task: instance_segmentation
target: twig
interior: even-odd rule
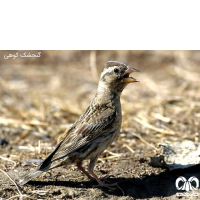
[[[126,147],[131,153],[135,153],[136,152],[132,149],[131,148],[131,147],[126,144],[124,144],[123,147]]]
[[[122,154],[114,153],[107,150],[105,150],[104,153],[108,153],[112,156],[107,156],[104,158],[100,157],[102,158],[98,158],[98,161],[104,162],[104,160],[110,160],[114,158],[121,157]]]
[[[118,153],[114,153],[110,151],[106,150],[103,152],[106,153],[106,152],[112,155],[117,157],[122,155]]]
[[[57,143],[59,143],[66,135],[70,129],[71,127],[71,125],[67,127],[64,133],[59,136],[57,140]]]
[[[151,129],[157,132],[164,134],[175,135],[175,132],[171,130],[166,130],[159,128],[155,127],[152,125],[146,122],[141,120],[138,118],[134,117],[134,120],[139,123],[141,124],[147,128]]]
[[[21,198],[25,195],[22,195],[21,190],[20,192],[19,188],[15,182],[4,170],[0,169],[1,172],[8,177],[15,186],[19,194],[21,200]]]
[[[41,152],[41,143],[39,139],[38,144],[38,154],[42,153]]]
[[[124,190],[122,190],[122,188],[118,186],[116,187],[119,188],[122,192],[122,196],[124,196],[125,192],[124,194]]]
[[[130,132],[132,135],[138,138],[144,143],[153,148],[156,150],[158,150],[155,146],[149,143],[139,135],[135,133]]]
[[[171,119],[167,117],[165,117],[162,115],[158,113],[152,113],[152,116],[155,118],[168,123],[172,120]]]
[[[183,120],[187,118],[193,111],[195,107],[195,103],[192,102],[189,108],[186,112],[181,118]]]
[[[1,159],[14,163],[14,167],[17,165],[16,162],[8,158],[1,156],[0,157]]]
[[[24,199],[22,198],[25,197],[30,198],[30,196],[26,195],[17,195],[13,196],[6,200],[17,199],[15,198],[20,197],[20,199]],[[32,199],[32,198],[31,197],[31,199]]]
[[[15,146],[15,149],[26,150],[32,151],[32,152],[36,151],[36,148],[38,147],[34,147],[30,145],[28,146]],[[50,150],[54,149],[54,147],[43,147],[46,149]]]
[[[44,126],[48,126],[48,125],[47,123],[34,120],[35,121],[24,121],[13,119],[8,118],[4,118],[0,117],[0,124],[13,124],[28,125],[37,125]]]
[[[118,156],[110,156],[103,158],[97,159],[101,161],[106,160],[110,160],[117,157],[120,157],[122,155]]]
[[[35,190],[31,192],[34,194],[43,195],[44,195],[50,190]]]
[[[98,81],[98,73],[96,63],[96,52],[97,51],[93,50],[91,51],[90,52],[90,65],[92,74],[96,81],[97,79]]]

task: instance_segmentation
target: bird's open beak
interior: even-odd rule
[[[123,82],[126,83],[139,82],[139,81],[132,77],[129,77],[129,75],[133,72],[138,72],[140,71],[136,69],[129,66],[128,67],[128,68],[125,72],[123,78]]]

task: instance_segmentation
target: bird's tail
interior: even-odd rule
[[[59,166],[61,164],[53,161],[57,161],[56,160],[52,160],[53,157],[62,143],[64,141],[61,141],[50,155],[44,160],[40,166],[39,166],[33,171],[20,178],[18,183],[20,184],[18,185],[23,185],[25,184],[32,179],[37,177],[42,174],[42,173],[54,168],[55,167]]]
[[[23,185],[30,181],[32,179],[40,175],[44,172],[46,171],[42,170],[37,170],[37,169],[27,174],[19,179],[19,185]]]

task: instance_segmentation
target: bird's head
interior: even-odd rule
[[[124,88],[130,83],[138,82],[139,81],[134,78],[129,76],[132,72],[139,72],[139,71],[125,64],[115,61],[108,61],[106,64],[104,69],[101,74],[99,86],[100,88],[98,89],[108,88],[112,91],[116,93],[121,93]]]

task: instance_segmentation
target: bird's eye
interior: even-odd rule
[[[116,68],[115,67],[114,71],[117,75],[119,72],[120,71]]]

